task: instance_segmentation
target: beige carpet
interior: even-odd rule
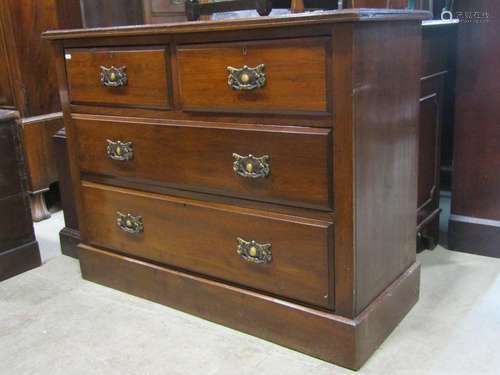
[[[60,212],[47,221],[37,224],[36,230],[46,262],[42,267],[0,283],[0,375],[47,374],[55,375],[102,374],[107,375],[146,374],[246,375],[255,374],[313,375],[354,374],[349,371],[267,342],[153,303],[82,280],[77,261],[59,254],[57,234],[63,223]],[[417,305],[358,374],[426,374],[479,375],[500,373],[500,260],[453,252],[439,248],[433,252],[425,252],[418,257],[422,264],[421,298]]]

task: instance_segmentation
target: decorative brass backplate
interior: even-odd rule
[[[242,156],[233,152],[234,163],[233,161],[233,169],[236,174],[243,177],[252,178],[262,178],[267,177],[270,173],[270,166],[269,161],[270,157],[266,155],[260,157],[256,157],[251,154],[247,156]]]
[[[101,66],[100,79],[101,84],[106,87],[122,87],[128,85],[128,78],[125,66],[119,68],[112,66],[109,68]]]
[[[143,220],[141,216],[134,216],[130,214],[124,214],[120,212],[117,212],[117,226],[124,231],[128,233],[134,234],[138,234],[143,232],[144,228]]]
[[[253,68],[249,67],[245,65],[241,68],[236,68],[228,66],[227,69],[229,71],[228,80],[228,84],[232,89],[240,91],[248,91],[263,87],[266,83],[265,64],[261,64]]]
[[[247,241],[239,237],[237,239],[238,246],[237,247],[237,252],[240,256],[240,257],[246,261],[258,264],[263,264],[272,262],[272,243],[264,244],[260,244],[253,240]]]
[[[133,160],[133,147],[132,142],[123,142],[118,140],[114,141],[107,139],[106,153],[109,158],[113,160],[124,161]]]

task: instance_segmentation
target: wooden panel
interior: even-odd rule
[[[500,220],[500,143],[500,79],[500,51],[498,47],[500,40],[500,23],[496,21],[500,16],[500,2],[493,0],[477,0],[473,4],[463,1],[457,2],[456,9],[462,12],[477,11],[488,11],[490,17],[484,22],[465,22],[460,25],[458,35],[457,79],[456,98],[454,170],[452,198],[452,213],[472,217],[494,220]]]
[[[0,228],[0,253],[10,253],[22,246],[35,241],[30,213],[28,197],[26,191],[24,163],[22,155],[22,149],[17,118],[17,112],[9,111],[0,111]],[[31,258],[24,259],[16,255],[12,257],[0,257],[0,280],[23,269],[24,265],[29,263]]]
[[[0,198],[0,212],[5,213],[0,216],[0,252],[4,252],[21,245],[34,240],[33,226],[29,209],[29,202],[25,192],[23,192],[13,196]]]
[[[419,291],[420,267],[415,264],[399,277],[364,313],[354,320],[347,319],[341,316],[312,309],[263,295],[143,262],[86,246],[80,246],[82,275],[86,279],[184,311],[256,336],[333,363],[353,369],[359,369],[416,302],[418,298]]]
[[[176,122],[168,123],[135,123],[108,118],[87,120],[76,117],[74,123],[79,135],[79,159],[82,172],[113,176],[139,181],[158,182],[174,187],[205,192],[211,192],[267,201],[282,202],[299,206],[312,206],[331,210],[331,190],[329,183],[331,176],[331,139],[330,130],[297,127],[247,126],[242,125]],[[269,156],[270,174],[264,178],[247,178],[236,175],[233,169],[233,152],[242,155]],[[133,143],[134,151],[133,161],[115,161],[107,158],[105,152],[107,139]]]
[[[437,188],[436,181],[437,145],[436,145],[439,127],[437,127],[439,110],[438,106],[437,95],[436,94],[425,97],[421,101],[421,106],[419,132],[419,154],[418,207],[420,208],[426,204],[433,196]]]
[[[184,110],[245,112],[264,113],[298,113],[302,112],[323,113],[328,111],[326,85],[328,72],[326,39],[312,38],[306,39],[273,41],[184,46],[178,47],[177,53],[178,57],[180,88]],[[228,86],[228,66],[239,68],[244,66],[255,67],[260,64],[265,64],[265,68],[267,80],[264,87],[250,91],[235,91]]]
[[[418,216],[417,221],[419,224],[435,212],[439,207],[439,177],[440,155],[441,126],[443,103],[444,75],[440,75],[422,81],[422,96],[420,100],[420,117],[418,131],[419,144],[418,151]],[[437,237],[433,241],[437,243]]]
[[[394,280],[415,262],[417,175],[417,131],[419,107],[421,67],[421,25],[416,23],[410,24],[386,23],[381,25],[362,24],[356,34],[354,43],[360,47],[355,51],[353,63],[355,87],[364,87],[354,92],[355,158],[355,222],[356,270],[357,280],[356,311],[360,312],[378,295],[382,292],[386,285]]]
[[[423,27],[422,50],[422,77],[424,77],[443,72],[447,72],[449,65],[448,61],[452,40],[453,30],[453,26],[448,28],[446,27],[437,28]]]
[[[11,85],[9,73],[9,65],[7,57],[7,50],[4,41],[5,35],[2,27],[0,27],[0,70],[3,74],[0,74],[0,107],[14,107],[15,103],[14,102],[13,89]]]
[[[148,107],[169,108],[169,98],[167,82],[167,76],[166,51],[162,48],[154,49],[104,49],[66,50],[66,63],[71,102],[76,103],[92,103],[138,107]],[[101,84],[100,79],[101,66],[108,67],[114,66],[118,68],[125,67],[129,82],[123,87],[106,87]]]
[[[283,296],[326,307],[329,300],[329,273],[328,258],[331,223],[255,210],[247,210],[233,206],[227,206],[109,187],[84,182],[82,187],[84,215],[88,224],[88,242],[94,245],[108,248],[171,265]],[[272,262],[265,264],[255,264],[242,260],[236,251],[238,238],[272,244]],[[143,217],[144,230],[142,234],[132,235],[125,232],[116,225],[117,211]]]
[[[38,244],[35,240],[17,247],[10,250],[12,251],[0,252],[0,282],[8,278],[12,277],[29,270],[40,266],[41,262]]]
[[[52,138],[54,155],[56,163],[57,172],[59,179],[59,188],[61,199],[61,203],[64,215],[65,222],[65,226],[78,232],[78,219],[75,204],[75,196],[71,182],[71,177],[69,165],[69,153],[65,129],[61,128]]]
[[[19,168],[19,162],[16,156],[20,154],[21,145],[12,126],[7,126],[0,124],[0,197],[6,197],[20,193],[23,189],[23,185],[25,182],[21,180],[21,176],[25,173],[23,170]]]
[[[22,134],[26,165],[28,171],[29,181],[28,191],[34,192],[48,189],[49,185],[57,181],[57,173],[52,145],[52,137],[57,131],[63,127],[62,114],[57,113],[52,115],[35,117],[24,120],[22,124]]]
[[[12,18],[12,29],[7,37],[15,40],[16,49],[10,52],[17,54],[17,64],[21,73],[19,95],[24,97],[25,104],[17,103],[18,109],[24,117],[41,115],[60,111],[60,103],[57,91],[57,81],[53,67],[53,57],[49,42],[41,39],[41,33],[45,31],[58,28],[58,22],[55,0],[47,0],[43,1],[33,0],[20,1],[16,0],[6,0],[5,4]]]

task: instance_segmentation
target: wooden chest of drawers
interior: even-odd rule
[[[419,268],[415,261],[416,133],[420,87],[421,20],[429,16],[427,12],[350,10],[233,21],[49,32],[44,37],[54,40],[65,122],[69,139],[71,166],[81,226],[80,263],[85,278],[183,310],[346,367],[359,368],[418,300]]]

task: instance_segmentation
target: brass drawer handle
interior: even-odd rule
[[[114,66],[109,67],[101,66],[100,79],[101,84],[106,87],[122,87],[127,86],[128,82],[128,78],[126,70],[126,66],[118,68]]]
[[[228,84],[232,89],[240,91],[248,91],[263,87],[266,82],[265,64],[261,64],[253,68],[249,67],[245,65],[241,68],[235,68],[230,66],[226,67],[229,72],[228,79]]]
[[[247,241],[239,237],[237,239],[238,244],[237,248],[237,252],[240,256],[244,260],[249,262],[259,264],[264,264],[272,262],[272,243],[264,244],[260,244],[253,240]]]
[[[138,234],[144,232],[144,227],[143,220],[141,216],[134,216],[130,214],[124,214],[118,211],[117,213],[117,226],[122,230],[128,233],[134,234]]]
[[[270,157],[266,155],[260,157],[256,157],[251,154],[247,156],[242,156],[233,152],[233,169],[236,174],[242,177],[251,178],[262,178],[267,177],[270,173],[270,166],[269,161]]]
[[[106,152],[108,157],[113,160],[124,161],[133,160],[133,146],[132,142],[123,142],[118,140],[114,141],[107,139],[107,143]]]

